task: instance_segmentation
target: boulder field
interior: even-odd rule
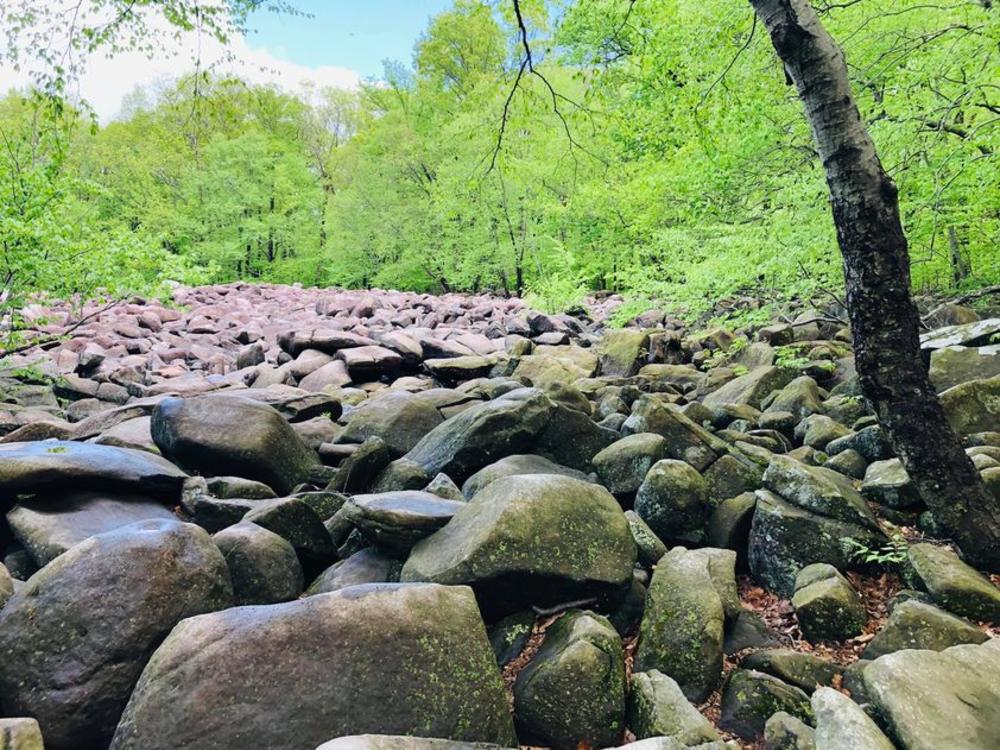
[[[948,542],[858,391],[849,331],[833,310],[800,309],[763,327],[689,329],[655,309],[618,328],[607,323],[616,299],[594,301],[588,313],[545,315],[512,298],[237,285],[176,289],[170,304],[138,299],[111,305],[31,305],[24,314],[46,344],[0,361],[0,750],[493,750],[519,747],[737,750],[993,750],[1000,746],[1000,594],[997,577],[969,566]],[[991,492],[1000,495],[1000,319],[945,305],[921,341],[946,413]]]

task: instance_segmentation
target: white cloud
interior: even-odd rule
[[[71,92],[90,103],[102,122],[108,122],[118,114],[124,98],[138,86],[147,86],[173,80],[195,69],[195,60],[200,60],[202,67],[211,67],[215,71],[237,75],[252,83],[272,83],[294,92],[306,85],[357,88],[361,75],[350,69],[328,66],[312,68],[279,58],[267,50],[252,48],[242,36],[231,39],[228,48],[212,37],[191,32],[176,38],[166,21],[158,17],[149,21],[156,39],[160,40],[157,54],[151,57],[139,52],[124,52],[108,57],[100,53],[87,60],[86,69]],[[25,87],[30,79],[25,71],[15,72],[8,66],[0,66],[0,95],[13,87]]]

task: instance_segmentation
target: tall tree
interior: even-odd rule
[[[934,515],[970,560],[992,569],[1000,569],[1000,503],[987,490],[949,423],[929,379],[919,348],[919,315],[910,295],[910,265],[907,241],[901,222],[896,186],[882,165],[853,96],[844,55],[807,0],[750,0],[803,104],[825,170],[843,264],[849,314],[854,338],[856,362],[862,389],[918,491]]]

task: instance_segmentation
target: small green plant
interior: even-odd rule
[[[856,562],[879,565],[885,567],[894,567],[899,565],[907,559],[908,553],[908,543],[901,533],[895,530],[889,537],[887,542],[877,547],[871,547],[866,544],[855,539],[849,538],[844,540],[844,545],[850,558]]]
[[[775,364],[781,367],[793,369],[803,369],[813,364],[813,361],[802,355],[800,349],[793,345],[776,347],[775,352]]]
[[[733,339],[727,349],[720,348],[712,351],[710,355],[705,361],[704,365],[705,369],[710,369],[718,366],[727,364],[735,355],[749,346],[749,339],[742,337]],[[733,370],[739,375],[746,374],[747,368],[741,365],[734,365]],[[742,373],[737,371],[742,369]]]

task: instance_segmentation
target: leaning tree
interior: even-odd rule
[[[910,266],[907,240],[902,227],[896,186],[883,168],[852,93],[844,53],[825,28],[808,0],[750,0],[803,104],[824,167],[843,264],[848,312],[854,341],[857,370],[863,394],[872,405],[882,427],[924,502],[970,561],[991,569],[1000,569],[1000,499],[990,494],[948,421],[930,381],[919,343],[919,315],[910,295]]]

